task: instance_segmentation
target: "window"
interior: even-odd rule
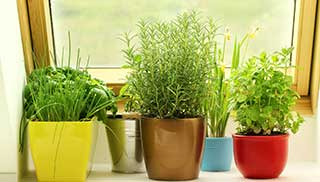
[[[113,0],[108,1],[102,0],[77,0],[76,2],[71,0],[51,0],[51,6],[54,40],[57,53],[61,52],[61,48],[68,46],[67,31],[71,31],[73,45],[79,46],[83,55],[90,55],[91,59],[90,67],[119,67],[126,61],[121,53],[122,43],[117,37],[127,31],[134,30],[139,19],[144,18],[153,19],[155,18],[167,20],[176,16],[178,13],[192,9],[199,10],[206,16],[212,17],[218,21],[224,27],[228,27],[235,38],[234,33],[240,33],[236,36],[240,37],[249,31],[257,27],[261,28],[259,34],[250,44],[247,55],[252,55],[264,50],[269,51],[278,50],[283,47],[288,47],[292,45],[295,4],[295,0],[245,0],[241,1],[227,0],[165,0],[161,1],[151,0]],[[229,43],[229,53],[232,48],[232,43]],[[223,28],[220,31],[224,32]]]
[[[254,41],[251,41],[247,55],[259,52],[263,49],[269,51],[293,45],[296,51],[292,56],[292,65],[297,66],[292,72],[296,81],[293,86],[301,96],[310,96],[310,80],[313,50],[315,25],[317,0],[244,0],[240,1],[228,0],[165,0],[161,1],[149,0],[90,0],[79,0],[75,1],[69,0],[53,0],[49,1],[37,0],[18,0],[21,25],[23,43],[27,69],[30,73],[33,67],[31,50],[34,50],[36,57],[50,57],[50,52],[60,53],[62,46],[67,46],[67,32],[71,30],[74,49],[80,47],[83,56],[91,55],[91,73],[118,87],[122,86],[124,76],[128,71],[119,68],[125,61],[121,53],[121,41],[117,39],[118,35],[129,30],[134,30],[135,24],[140,17],[170,19],[183,10],[196,9],[201,10],[205,16],[208,15],[220,20],[222,25],[230,28],[232,33],[239,33],[238,37],[258,26],[261,30]]]

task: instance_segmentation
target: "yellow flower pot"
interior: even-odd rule
[[[29,122],[29,137],[32,156],[35,166],[38,181],[65,181],[63,182],[72,181],[83,182],[86,180],[89,162],[91,155],[91,151],[94,144],[94,120],[86,122],[66,121],[52,122],[44,121],[46,122],[32,121]]]

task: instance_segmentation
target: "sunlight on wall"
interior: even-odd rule
[[[0,161],[0,172],[16,172],[17,168],[17,138],[18,124],[20,120],[22,108],[22,92],[25,76],[23,58],[21,40],[18,18],[16,1],[8,1],[5,3],[3,2],[0,6],[0,22],[6,25],[1,27],[0,42],[0,114],[1,118],[0,127],[0,144],[1,148]]]
[[[318,134],[314,137],[316,137],[316,143],[317,149],[316,147],[317,152],[316,150],[317,154],[317,162],[320,163],[320,122],[319,124],[320,120],[320,106],[319,108],[320,104],[320,89],[319,92],[318,103],[317,114],[316,121],[317,125],[316,130],[317,128],[317,133],[315,134]]]

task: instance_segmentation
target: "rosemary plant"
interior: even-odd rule
[[[207,81],[212,77],[210,73],[213,67],[214,52],[216,44],[215,40],[217,27],[215,23],[212,19],[204,20],[198,13],[194,12],[180,14],[174,20],[167,22],[163,22],[157,21],[153,22],[142,20],[138,23],[139,33],[133,36],[125,32],[122,40],[126,43],[127,48],[123,50],[127,59],[127,67],[132,70],[128,78],[128,82],[131,94],[139,104],[138,110],[144,117],[161,118],[188,118],[204,116],[203,108],[208,88]],[[138,43],[133,45],[133,39],[138,39]]]

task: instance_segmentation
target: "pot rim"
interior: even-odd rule
[[[223,140],[232,139],[232,137],[230,136],[226,136],[222,137],[207,137],[204,139],[209,140]]]
[[[94,117],[89,120],[79,121],[40,121],[30,120],[27,122],[34,123],[80,123],[78,124],[83,123],[81,124],[85,123],[89,123],[92,122],[97,121],[97,117]]]
[[[119,112],[121,113],[117,113],[114,118],[113,114],[109,113],[107,115],[109,120],[110,119],[141,119],[141,114],[137,112]]]
[[[286,134],[272,135],[246,135],[236,134],[232,134],[232,138],[245,139],[278,139],[287,138],[289,137],[289,133],[284,133]]]
[[[204,117],[200,117],[186,118],[162,118],[164,119],[157,118],[153,118],[149,117],[141,116],[142,121],[143,120],[147,119],[145,120],[156,120],[160,121],[158,120],[167,121],[181,121],[196,120],[204,120]]]

